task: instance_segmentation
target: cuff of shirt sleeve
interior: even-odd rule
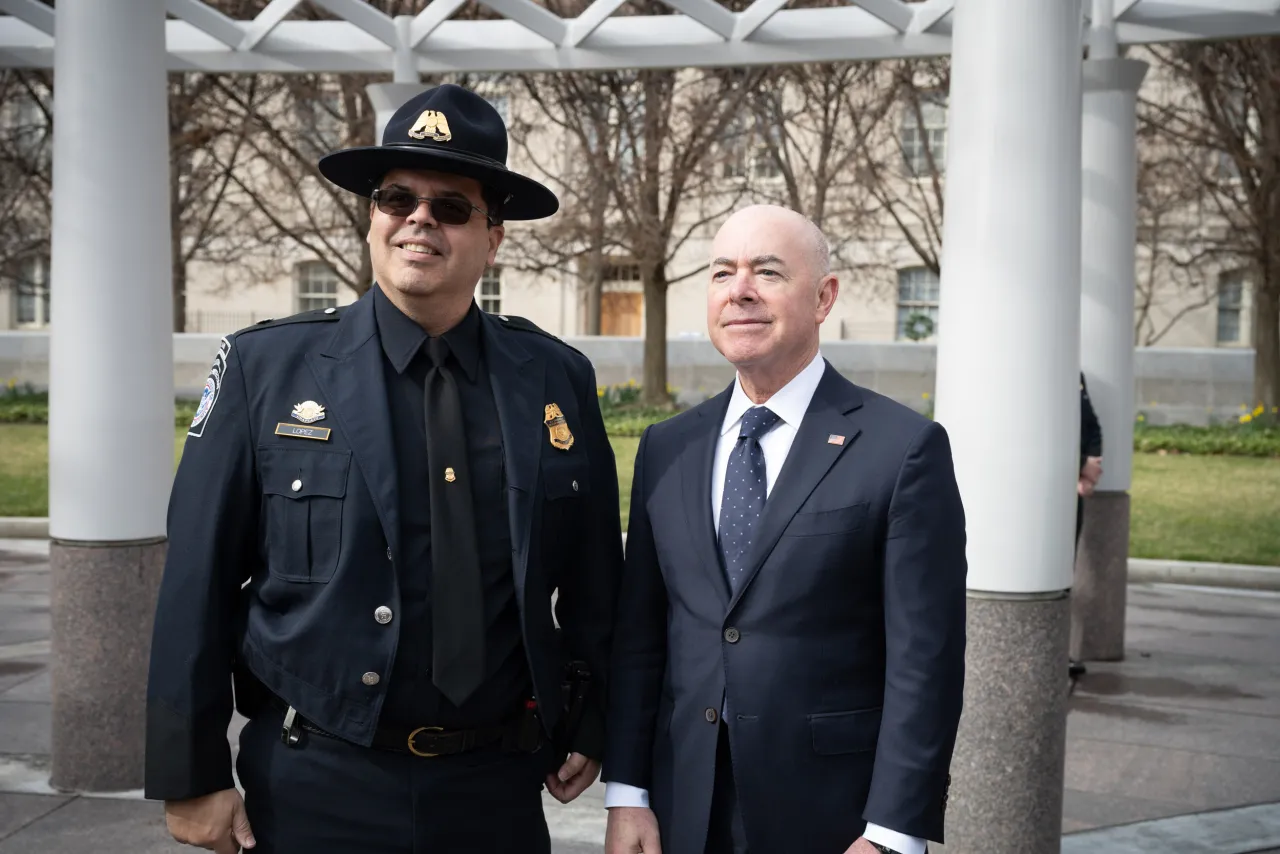
[[[901,854],[925,854],[925,840],[909,836],[874,824],[868,823],[862,836],[869,841],[885,846]]]
[[[605,808],[626,807],[649,808],[649,795],[648,790],[618,782],[606,782],[605,801]]]

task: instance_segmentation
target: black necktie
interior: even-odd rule
[[[719,517],[719,541],[731,589],[736,592],[743,579],[753,540],[767,496],[766,463],[759,439],[781,420],[778,415],[763,405],[747,409],[742,417],[739,438],[728,460]]]
[[[428,339],[428,353],[432,366],[427,375],[424,388],[425,427],[430,478],[429,487],[431,525],[433,652],[433,682],[455,706],[461,705],[482,681],[485,655],[483,592],[476,538],[467,448],[461,402],[455,378],[445,364],[449,352],[447,343],[439,336]]]

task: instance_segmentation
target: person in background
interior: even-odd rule
[[[1094,492],[1102,474],[1102,434],[1100,424],[1091,402],[1083,372],[1080,373],[1080,410],[1081,416],[1080,439],[1080,463],[1077,487],[1076,544],[1077,553],[1083,521],[1083,500]],[[1069,660],[1069,676],[1077,678],[1087,672],[1083,662]]]

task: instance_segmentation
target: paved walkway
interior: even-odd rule
[[[1280,852],[1280,594],[1137,583],[1129,589],[1128,659],[1118,664],[1093,664],[1074,689],[1069,717],[1063,830],[1065,851],[1131,854],[1168,850],[1229,854]],[[174,844],[166,834],[158,805],[132,793],[111,797],[64,796],[50,791],[46,781],[50,749],[49,586],[47,550],[42,543],[0,540],[0,854],[39,852],[46,854],[153,854],[194,850]],[[598,784],[567,808],[547,798],[556,854],[600,852],[603,830],[602,787]],[[1186,842],[1197,833],[1201,843],[1169,847],[1169,838]]]

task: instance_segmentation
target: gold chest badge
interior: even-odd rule
[[[560,450],[567,450],[571,448],[574,442],[574,438],[560,409],[556,403],[550,403],[545,406],[545,415],[544,422],[548,429],[552,446]]]

